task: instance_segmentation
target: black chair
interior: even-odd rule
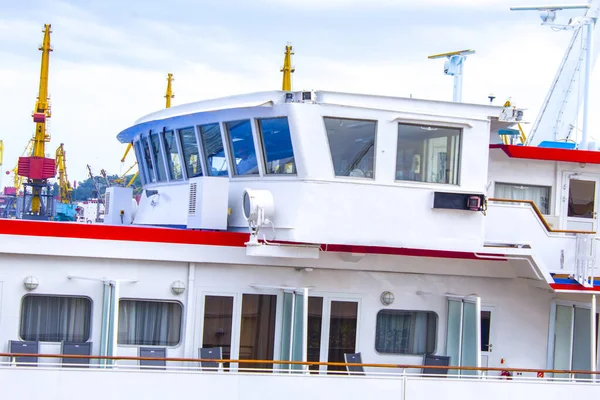
[[[82,343],[74,342],[62,342],[62,346],[61,353],[64,355],[85,355],[90,356],[92,349],[92,342],[86,342]],[[64,367],[89,367],[90,362],[90,358],[76,358],[62,357],[62,363]]]
[[[166,348],[148,347],[139,347],[139,357],[158,358],[166,358]],[[145,369],[166,369],[166,360],[140,360],[140,368]]]
[[[209,359],[222,360],[222,347],[214,347],[212,348],[199,348],[199,359]],[[218,369],[220,363],[215,361],[201,361],[201,369],[214,370]]]
[[[450,364],[450,356],[445,356],[430,354],[424,354],[423,366],[435,366],[448,367]],[[449,370],[448,368],[422,368],[422,375],[440,375],[447,376]]]
[[[351,363],[362,364],[362,359],[360,351],[359,353],[346,353],[344,354],[344,358],[346,363]],[[346,367],[349,374],[350,375],[365,375],[364,370],[362,366],[353,366],[347,365]]]
[[[9,340],[9,353],[34,354],[36,355],[39,354],[39,342],[33,341],[19,341]],[[14,358],[14,362],[15,360],[17,366],[37,366],[38,358],[37,356],[19,356]]]

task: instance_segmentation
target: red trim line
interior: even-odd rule
[[[597,292],[600,291],[600,288],[598,287],[587,288],[577,284],[561,284],[551,283],[550,285],[552,289],[559,291],[561,290],[578,291],[585,292],[589,291],[593,291]]]
[[[508,156],[512,158],[531,159],[551,161],[557,161],[583,163],[600,164],[600,152],[596,151],[550,148],[531,146],[524,146],[497,144],[491,144],[489,149],[502,149]]]
[[[96,224],[84,224],[59,222],[0,219],[0,235],[9,235],[68,238],[102,240],[111,240],[135,242],[186,244],[208,245],[232,247],[245,247],[245,243],[250,239],[248,233],[201,231],[154,227],[128,226],[116,226]],[[374,254],[459,259],[482,260],[475,253],[454,251],[374,246],[364,246],[337,244],[320,244],[320,251],[363,254]],[[300,244],[305,245],[308,243],[301,243],[285,242],[289,244]],[[490,259],[490,261],[506,261],[501,259]],[[492,256],[499,257],[498,253]]]

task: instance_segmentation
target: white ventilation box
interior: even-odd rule
[[[133,188],[117,187],[110,187],[106,189],[105,198],[105,208],[104,223],[110,225],[130,225],[132,222],[132,208]]]
[[[189,195],[187,227],[189,229],[227,230],[229,186],[229,179],[222,177],[198,177],[190,179],[189,184]]]

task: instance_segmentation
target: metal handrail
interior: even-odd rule
[[[110,360],[117,361],[121,360],[138,361],[192,362],[242,363],[245,364],[266,364],[289,365],[324,366],[357,367],[393,368],[402,370],[411,369],[442,369],[462,371],[484,371],[532,373],[575,374],[600,375],[600,371],[570,370],[520,368],[455,366],[427,365],[362,363],[328,362],[297,361],[277,360],[257,360],[235,359],[210,359],[177,357],[169,358],[154,357],[122,356],[81,355],[69,354],[4,353],[0,353],[0,357],[8,357],[13,359],[17,357],[53,358]],[[27,361],[21,361],[22,364],[27,364]],[[36,364],[34,361],[30,364]]]
[[[585,234],[596,234],[596,231],[589,231],[567,230],[561,230],[553,229],[549,224],[537,206],[533,201],[529,200],[502,199],[499,198],[489,198],[488,201],[496,202],[515,203],[525,204],[529,204],[548,232],[555,233]]]

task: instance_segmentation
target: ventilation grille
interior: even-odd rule
[[[188,216],[195,216],[196,214],[196,210],[197,188],[197,183],[193,182],[194,183],[190,183],[189,196]]]
[[[110,211],[110,192],[106,192],[105,195],[105,215],[109,215]]]

